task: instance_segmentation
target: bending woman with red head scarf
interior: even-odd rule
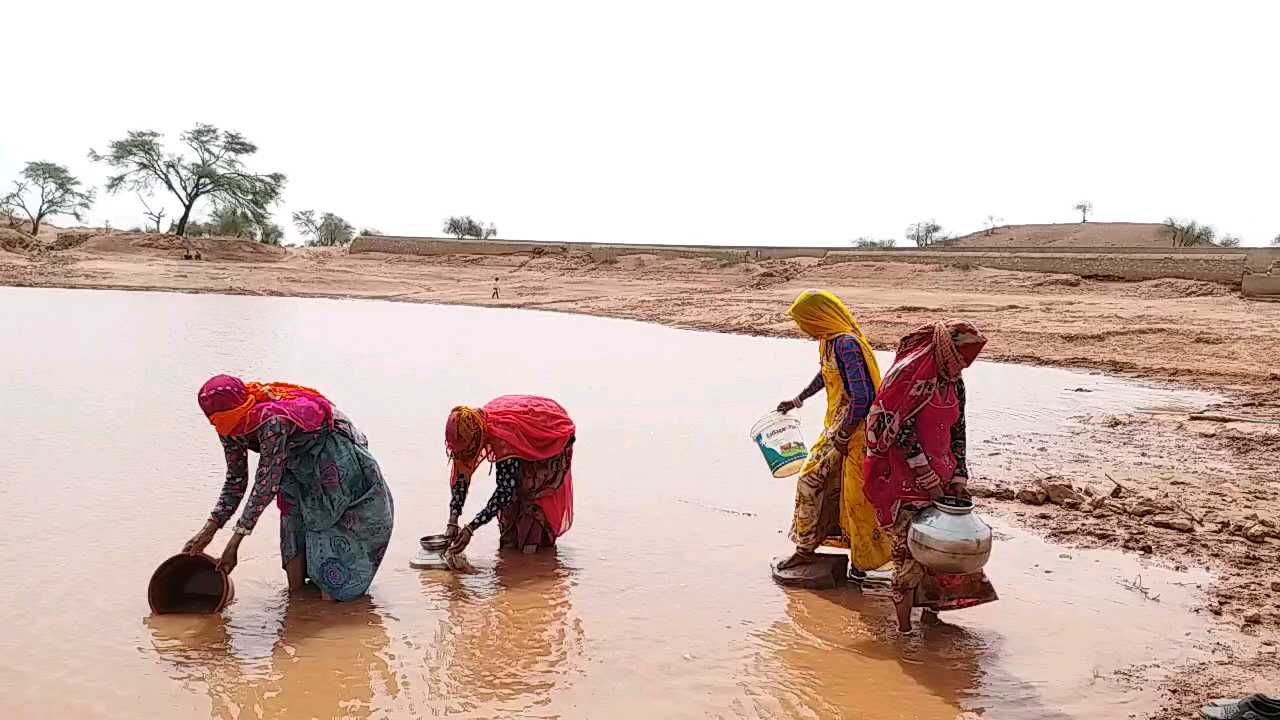
[[[571,465],[576,428],[563,407],[551,399],[522,395],[509,395],[496,398],[481,408],[455,407],[448,417],[445,435],[447,451],[452,460],[450,513],[447,533],[454,538],[449,552],[456,553],[466,548],[476,530],[497,516],[500,525],[500,547],[533,548],[551,546],[572,526],[573,500]],[[484,508],[464,528],[458,526],[473,472],[485,459],[495,464],[497,488]]]
[[[945,495],[965,496],[968,473],[966,458],[965,391],[962,373],[979,355],[987,340],[972,325],[957,320],[921,327],[901,340],[893,365],[887,372],[867,419],[867,443],[864,470],[866,499],[874,506],[879,525],[888,529],[895,565],[892,590],[901,632],[910,632],[912,606],[921,606],[930,612],[962,608],[996,600],[996,594],[982,572],[960,575],[932,575],[910,555],[906,536],[916,513],[930,506],[932,501]]]
[[[253,489],[218,563],[229,573],[237,565],[240,542],[253,530],[263,510],[274,498],[281,510],[280,537],[281,557],[291,591],[301,590],[309,578],[328,600],[349,601],[367,592],[390,541],[394,513],[392,497],[363,434],[317,390],[284,383],[246,383],[235,377],[220,375],[208,380],[198,393],[198,403],[220,436],[227,464],[225,485],[207,523],[183,548],[188,552],[201,552],[235,512],[248,490],[248,451],[260,453]]]

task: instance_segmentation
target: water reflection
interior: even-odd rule
[[[493,568],[477,575],[462,575],[445,571],[426,571],[421,574],[421,589],[431,604],[445,609],[425,653],[427,685],[442,689],[449,711],[472,712],[479,710],[518,713],[550,703],[554,691],[570,677],[585,635],[579,622],[571,619],[571,586],[575,572],[554,549],[531,554],[503,550]]]
[[[791,717],[932,718],[952,720],[962,711],[962,696],[976,685],[984,643],[961,628],[932,626],[924,638],[899,636],[892,621],[892,608],[887,599],[848,588],[829,591],[787,590],[785,615],[756,636],[762,647],[751,673],[761,681],[752,693],[758,715]]]
[[[201,686],[209,694],[212,718],[231,720],[250,718],[308,718],[323,717],[370,718],[398,693],[398,681],[387,659],[389,639],[376,606],[367,598],[347,603],[328,603],[316,597],[294,596],[284,604],[274,641],[263,658],[254,657],[252,632],[242,644],[235,628],[220,616],[154,616],[146,619],[157,655],[186,687]]]

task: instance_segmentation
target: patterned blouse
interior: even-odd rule
[[[850,335],[840,335],[832,341],[834,354],[846,394],[850,402],[850,410],[845,415],[843,427],[841,434],[848,435],[867,415],[875,399],[875,387],[870,376],[860,344]],[[824,388],[825,382],[820,371],[796,399],[803,402]]]
[[[289,453],[296,447],[311,441],[313,434],[303,431],[285,418],[274,417],[267,420],[252,434],[221,438],[227,468],[224,486],[211,514],[211,519],[221,528],[232,517],[248,490],[248,452],[252,450],[260,454],[254,482],[243,511],[235,527],[243,534],[251,533],[264,510],[278,496]],[[334,422],[336,429],[346,434],[359,444],[366,445],[367,440],[344,415],[335,411]]]
[[[957,421],[951,428],[951,437],[950,448],[956,462],[952,484],[961,485],[965,484],[969,477],[967,462],[967,436],[965,416],[966,391],[963,379],[956,379],[955,387],[959,408],[959,415]],[[898,435],[897,444],[905,450],[908,464],[917,471],[917,476],[927,481],[921,484],[927,489],[934,487],[939,480],[935,474],[929,479],[929,467],[927,457],[919,442],[914,418],[903,425]]]
[[[491,521],[514,497],[519,478],[519,458],[509,458],[495,463],[496,471],[496,488],[486,505],[467,526],[473,531]],[[452,487],[450,509],[455,515],[461,515],[469,488],[470,478],[459,477]]]

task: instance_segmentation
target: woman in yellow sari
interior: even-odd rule
[[[849,549],[851,566],[862,571],[878,568],[890,561],[891,549],[889,538],[880,529],[873,509],[863,494],[863,467],[865,440],[865,420],[880,384],[880,373],[873,350],[848,308],[832,293],[820,290],[805,290],[789,308],[788,313],[802,331],[820,342],[820,368],[816,377],[796,398],[779,403],[778,410],[783,413],[800,407],[804,401],[824,388],[828,399],[824,429],[799,477],[790,539],[797,545],[795,553],[778,564],[778,569],[793,568],[813,561],[820,544]]]

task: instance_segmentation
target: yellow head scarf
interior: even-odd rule
[[[790,306],[788,314],[803,332],[816,339],[823,340],[842,334],[852,334],[863,338],[863,333],[850,311],[838,297],[829,291],[810,289],[802,292]]]
[[[803,332],[822,342],[823,353],[829,345],[825,341],[841,335],[851,335],[857,340],[875,387],[879,388],[881,376],[872,347],[849,309],[835,294],[824,290],[810,289],[802,292],[790,306],[788,314]]]

